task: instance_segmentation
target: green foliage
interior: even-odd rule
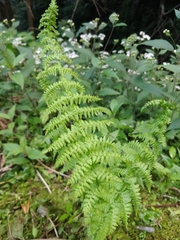
[[[57,32],[55,14],[57,10],[55,0],[51,5],[53,11],[47,10],[42,19],[40,25],[42,30],[39,36],[41,43],[33,38],[30,33],[18,33],[16,29],[18,25],[17,21],[12,20],[12,27],[8,28],[6,20],[0,24],[1,35],[0,40],[0,107],[0,150],[0,205],[2,206],[0,224],[0,239],[5,239],[9,237],[30,238],[54,237],[56,235],[52,223],[46,218],[42,219],[38,209],[42,205],[45,209],[45,215],[50,217],[56,226],[60,238],[66,239],[68,234],[68,239],[86,239],[87,231],[90,239],[119,239],[168,238],[168,230],[174,238],[179,238],[178,229],[174,230],[179,220],[179,210],[153,209],[166,203],[176,206],[179,202],[178,196],[180,175],[179,158],[180,121],[179,72],[180,47],[174,43],[170,30],[163,31],[167,40],[160,39],[152,40],[145,33],[133,34],[126,39],[111,39],[114,28],[125,26],[125,23],[120,23],[118,14],[110,14],[109,20],[112,27],[110,35],[106,37],[103,32],[108,24],[96,19],[90,22],[82,23],[81,29],[75,29],[74,23],[70,20],[59,23],[58,27],[61,33],[61,38]],[[48,184],[52,193],[46,193],[36,169]],[[29,213],[25,213],[22,206],[28,206],[29,193],[31,195],[31,201]],[[156,228],[154,233],[142,234],[141,230],[148,231],[152,228]],[[105,50],[109,42],[113,43],[112,49],[107,52]],[[73,189],[73,203],[70,189]],[[46,132],[45,141],[41,142]],[[39,83],[34,79],[38,76]],[[53,169],[54,165],[60,172]],[[39,59],[40,54],[44,62]],[[41,119],[44,125],[42,129]],[[44,92],[43,97],[41,87]]]
[[[136,140],[123,145],[119,149],[116,144],[106,138],[107,127],[112,123],[108,120],[107,115],[111,115],[109,110],[95,105],[99,98],[91,95],[87,95],[84,88],[79,82],[75,71],[66,66],[71,63],[65,55],[57,40],[57,33],[55,29],[55,21],[57,14],[57,6],[55,0],[52,0],[48,10],[42,17],[40,25],[43,29],[40,34],[43,56],[43,64],[44,70],[38,74],[37,78],[44,91],[44,97],[48,108],[42,114],[42,119],[45,124],[46,137],[51,139],[51,144],[45,149],[44,153],[53,152],[56,161],[55,166],[58,167],[62,166],[61,172],[72,172],[68,182],[73,187],[74,191],[75,199],[80,198],[82,201],[82,207],[85,219],[85,223],[88,228],[88,235],[93,239],[104,239],[113,232],[118,225],[120,221],[127,227],[128,219],[133,209],[137,212],[140,199],[139,187],[144,184],[150,189],[152,183],[150,172],[161,152],[160,148],[165,145],[165,140],[164,135],[167,125],[170,121],[170,114],[169,105],[163,101],[153,101],[147,104],[144,108],[153,106],[157,106],[161,108],[157,111],[157,118],[139,124],[134,133]],[[53,22],[51,28],[51,19]],[[153,128],[152,132],[149,131]]]

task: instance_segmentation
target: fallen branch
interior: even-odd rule
[[[41,175],[37,169],[36,172],[38,176],[42,182],[45,186],[49,193],[51,194],[52,192],[49,187],[45,180],[44,179]]]
[[[49,170],[54,173],[64,177],[66,178],[70,178],[71,177],[67,175],[59,172],[47,166],[43,163],[41,162],[43,161],[38,160],[38,161],[42,166],[48,170]]]

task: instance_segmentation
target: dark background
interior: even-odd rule
[[[164,29],[169,29],[176,44],[180,44],[180,21],[175,17],[174,10],[180,8],[180,0],[56,0],[59,7],[59,21],[63,19],[73,19],[77,29],[84,22],[90,21],[98,17],[101,21],[108,22],[108,18],[111,13],[115,12],[120,15],[120,21],[126,23],[127,27],[123,28],[119,28],[114,31],[113,38],[117,38],[120,39],[128,37],[131,33],[138,33],[143,30],[153,38],[167,38],[163,32]],[[0,0],[0,22],[7,18],[10,25],[10,19],[14,18],[20,21],[18,31],[34,31],[35,35],[37,34],[38,30],[39,20],[51,1],[49,0]],[[110,24],[105,31],[107,35],[111,28]]]

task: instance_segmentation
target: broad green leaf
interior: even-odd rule
[[[123,23],[119,23],[115,24],[115,27],[120,27],[118,26],[124,27],[122,26],[127,26],[127,24]]]
[[[101,61],[97,58],[94,56],[92,56],[91,61],[91,62],[94,67],[99,68],[100,66]]]
[[[178,19],[180,19],[180,11],[176,9],[173,10],[175,10],[175,14]]]
[[[9,119],[10,119],[9,115],[4,113],[0,113],[0,118]]]
[[[170,139],[174,139],[176,135],[179,131],[180,130],[171,130],[169,131],[165,134],[166,138]]]
[[[176,173],[172,173],[174,174],[170,174],[170,176],[171,180],[176,181],[180,181],[180,173],[179,175]]]
[[[152,70],[152,64],[147,64],[149,63],[145,64],[147,63],[143,64],[137,69],[137,72],[141,73]]]
[[[123,96],[119,96],[119,97],[112,99],[110,103],[110,107],[114,115],[116,114],[120,107],[124,104],[129,104],[130,101],[126,98]]]
[[[61,221],[63,221],[69,217],[69,214],[65,214],[67,213],[63,214],[62,214],[59,219]]]
[[[118,101],[116,99],[112,99],[110,103],[110,108],[114,114],[115,109],[117,112],[116,108],[118,107]]]
[[[66,207],[66,211],[67,213],[71,213],[73,211],[73,207],[71,202],[67,202],[66,206],[64,207]]]
[[[33,226],[32,231],[33,238],[36,238],[38,234],[38,230],[35,226],[34,228]]]
[[[16,48],[19,50],[20,54],[26,54],[26,58],[34,61],[34,59],[31,48],[19,46]]]
[[[99,30],[100,30],[104,29],[107,25],[105,22],[102,22],[99,26]]]
[[[95,29],[95,27],[93,23],[92,24],[87,22],[88,23],[83,23],[84,26],[86,26],[86,28],[91,29]]]
[[[34,70],[34,62],[30,60],[27,60],[25,63],[25,65],[23,69],[21,69],[21,73],[23,74],[24,78],[27,78]]]
[[[138,103],[144,99],[146,99],[148,96],[149,94],[150,93],[144,90],[140,92],[139,91],[137,98],[137,103]]]
[[[64,34],[69,38],[73,38],[74,37],[74,33],[72,31],[66,30],[65,30]]]
[[[15,28],[17,28],[19,25],[20,21],[16,21],[12,23],[12,27]]]
[[[176,155],[176,148],[172,146],[171,146],[169,150],[169,156],[173,159]]]
[[[17,155],[24,152],[23,151],[23,150],[20,145],[19,145],[15,143],[5,143],[7,144],[3,144],[4,148],[4,150],[8,152],[7,158],[8,157],[14,155],[16,156]]]
[[[88,69],[85,73],[84,78],[87,80],[91,78],[95,70],[95,67],[92,67]]]
[[[8,129],[3,129],[5,130],[0,130],[0,135],[7,136],[8,136],[8,137],[13,135],[13,134],[12,130]]]
[[[174,47],[167,41],[163,39],[156,39],[154,40],[149,40],[142,43],[139,45],[144,45],[153,47],[157,49],[164,49],[170,51],[174,51]]]
[[[110,88],[105,88],[101,90],[98,92],[99,97],[100,96],[104,96],[113,95],[119,95],[120,93],[119,92],[114,90]]]
[[[103,71],[103,75],[104,75],[108,77],[113,77],[117,79],[119,79],[116,73],[113,71],[109,69],[107,69]]]
[[[47,156],[39,150],[37,149],[32,148],[30,147],[26,147],[26,151],[28,158],[33,159],[31,160],[38,159],[47,158]]]
[[[21,72],[16,72],[12,74],[10,74],[10,79],[11,77],[12,81],[19,85],[23,90],[24,86],[24,77]]]
[[[175,73],[176,74],[180,74],[180,66],[178,65],[169,64],[165,65],[162,65],[160,66],[166,69]]]
[[[154,170],[155,168],[159,174],[161,174],[166,175],[170,173],[170,170],[167,168],[166,168],[161,164],[157,162],[156,162],[154,166]]]
[[[124,72],[126,72],[126,70],[124,66],[120,63],[116,61],[110,57],[110,59],[109,57],[107,61],[104,62],[110,66],[110,67],[115,68]]]
[[[27,129],[27,125],[21,125],[17,127],[17,131],[25,131],[23,130]]]
[[[26,53],[25,53],[18,55],[13,61],[13,66],[14,66],[18,65],[21,60],[26,56]]]
[[[16,104],[15,105],[14,104],[8,112],[8,115],[10,120],[13,120],[14,116],[15,116]]]
[[[180,118],[173,120],[172,121],[169,127],[168,126],[168,130],[180,129]]]
[[[15,122],[12,122],[8,124],[8,128],[12,133],[15,125]]]
[[[162,92],[161,88],[154,84],[150,83],[143,82],[141,78],[137,76],[135,76],[132,80],[131,82],[136,86],[137,86],[141,89],[149,93],[157,96],[161,96]]]
[[[13,158],[9,160],[7,160],[8,163],[11,164],[9,163],[19,165],[29,164],[29,160],[27,158],[21,157],[16,157],[18,158]]]
[[[86,49],[82,47],[83,48],[76,48],[76,50],[82,54],[83,54],[83,56],[87,59],[88,59],[92,58],[93,54],[89,49]]]
[[[173,167],[169,170],[171,170],[170,178],[173,180],[180,180],[180,167],[178,165],[174,164],[173,163]]]
[[[7,65],[9,68],[13,68],[13,62],[15,58],[15,54],[9,49],[6,49],[5,54],[5,58]]]
[[[24,151],[25,152],[27,144],[27,140],[25,136],[21,136],[19,140],[19,143],[21,147]]]

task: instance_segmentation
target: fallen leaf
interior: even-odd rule
[[[25,214],[27,214],[29,212],[30,206],[30,200],[28,200],[25,204],[21,204],[22,209]]]

